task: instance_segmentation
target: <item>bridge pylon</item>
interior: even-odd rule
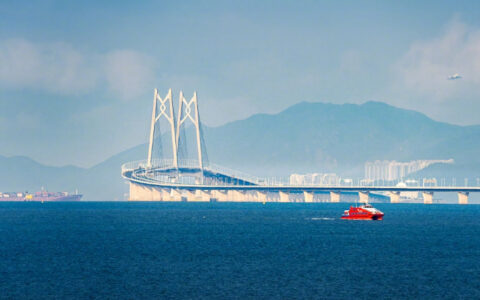
[[[172,147],[173,161],[173,167],[178,169],[178,159],[177,142],[178,140],[176,136],[175,120],[172,99],[172,92],[170,88],[166,96],[162,99],[158,93],[157,89],[155,89],[154,94],[152,114],[150,133],[149,140],[149,144],[147,162],[147,167],[152,167],[152,155],[155,133],[155,126],[158,121],[163,117],[167,120],[170,126],[170,131]]]
[[[203,139],[200,120],[197,97],[197,93],[195,91],[192,98],[188,102],[185,98],[182,91],[180,91],[179,98],[179,108],[177,116],[176,129],[176,138],[177,152],[179,147],[180,139],[180,130],[189,120],[194,127],[196,136],[196,141],[198,161],[200,170],[204,170],[204,161],[205,157],[202,148],[205,146],[201,144]]]

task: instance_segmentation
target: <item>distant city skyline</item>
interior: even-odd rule
[[[475,1],[382,2],[374,1],[305,1],[301,2],[245,1],[240,2],[210,1],[203,2],[145,1],[139,3],[119,1],[112,5],[95,1],[70,2],[46,0],[24,2],[12,1],[0,3],[0,137],[2,144],[0,155],[25,155],[45,164],[91,166],[118,152],[147,141],[148,124],[154,87],[163,95],[172,87],[175,98],[182,89],[187,96],[197,90],[204,123],[210,126],[216,126],[259,113],[275,113],[301,101],[341,103],[363,103],[369,100],[381,101],[400,107],[419,111],[438,121],[464,125],[480,124],[480,118],[477,113],[480,109],[480,3]]]
[[[389,161],[390,160],[378,160],[365,163],[365,171],[364,178],[367,180],[374,181],[378,180],[389,181],[401,180],[408,177],[408,175],[414,173],[434,164],[453,164],[455,159],[446,159],[444,160],[418,160],[405,162],[401,162],[393,160]]]

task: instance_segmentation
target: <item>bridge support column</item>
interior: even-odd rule
[[[388,194],[390,198],[390,202],[393,203],[399,203],[400,201],[400,192],[392,191],[388,193]]]
[[[280,199],[279,202],[289,202],[289,194],[290,193],[286,192],[279,191],[279,195]]]
[[[314,193],[312,192],[307,192],[305,191],[303,192],[304,196],[304,202],[306,203],[310,203],[314,201]]]
[[[257,202],[261,202],[263,203],[268,201],[267,194],[267,192],[261,191],[256,191],[255,193],[256,197],[255,197]]]
[[[340,192],[336,192],[332,191],[330,193],[330,202],[340,202]]]
[[[179,190],[173,189],[172,188],[170,193],[171,195],[171,200],[174,201],[182,201],[182,195]]]
[[[134,196],[135,200],[140,201],[150,201],[152,200],[153,192],[151,188],[139,184],[135,184],[135,192],[136,196]]]
[[[369,192],[367,191],[359,191],[359,202],[364,203],[368,203],[369,197]]]
[[[197,200],[195,198],[195,194],[194,192],[189,190],[185,190],[184,192],[183,190],[182,197],[186,197],[186,201],[193,201]]]
[[[130,184],[129,199],[131,201],[139,201],[139,186],[137,184],[133,183]]]
[[[140,197],[142,201],[147,201],[151,200],[151,192],[149,188],[145,186],[141,185],[141,191],[140,193],[141,197]]]
[[[138,189],[136,184],[132,182],[130,182],[128,194],[128,201],[136,201],[138,200],[137,189]]]
[[[422,192],[422,195],[424,200],[424,204],[432,204],[433,202],[433,192]]]
[[[171,195],[169,190],[167,189],[162,189],[161,192],[161,200],[164,201],[171,201]]]
[[[153,187],[151,188],[152,194],[152,201],[162,201],[162,190],[161,188]]]
[[[237,190],[232,190],[228,192],[228,200],[231,201],[238,202],[242,202],[246,201],[246,196],[245,191]]]
[[[210,200],[210,192],[201,190],[196,190],[196,192],[195,197],[197,201],[209,202]]]
[[[148,196],[148,201],[157,201],[159,200],[155,198],[156,194],[155,187],[147,187],[146,191]]]
[[[228,200],[228,193],[226,192],[221,191],[217,190],[213,190],[212,193],[213,198],[215,198],[220,202],[224,202]]]
[[[458,192],[458,203],[461,204],[468,204],[468,200],[469,192]]]
[[[187,199],[187,201],[194,202],[200,202],[202,201],[201,196],[201,190],[195,190],[191,191],[188,191],[186,195]],[[189,193],[191,194],[188,194]]]

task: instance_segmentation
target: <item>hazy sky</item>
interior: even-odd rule
[[[368,100],[384,101],[400,107],[418,110],[437,120],[464,125],[480,123],[480,1],[165,1],[14,1],[2,0],[0,7],[0,155],[26,155],[46,164],[91,166],[118,152],[147,141],[147,131],[154,86],[164,95],[171,86],[177,98],[180,88],[189,96],[197,89],[204,123],[213,126],[261,112],[274,113],[300,101],[322,101],[336,103],[362,103]],[[452,81],[447,78],[457,73],[462,77]]]

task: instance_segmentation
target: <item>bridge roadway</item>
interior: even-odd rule
[[[261,179],[246,175],[240,175],[227,172],[211,167],[201,170],[192,166],[188,167],[172,168],[168,162],[154,168],[146,168],[144,164],[138,162],[132,166],[122,165],[122,176],[130,182],[130,200],[188,201],[245,201],[260,202],[273,201],[267,194],[278,193],[278,197],[274,197],[275,201],[284,202],[291,202],[290,194],[304,194],[303,202],[314,202],[314,196],[316,192],[330,193],[330,202],[340,202],[340,192],[358,192],[361,203],[368,201],[370,192],[384,192],[389,196],[392,203],[397,203],[401,201],[400,192],[421,192],[425,204],[433,203],[433,193],[438,192],[457,192],[459,204],[467,204],[469,192],[480,192],[480,187],[464,187],[436,186],[408,187],[386,186],[344,186],[267,184]],[[179,182],[186,177],[190,177],[190,182]]]

